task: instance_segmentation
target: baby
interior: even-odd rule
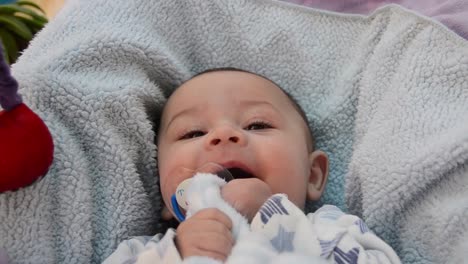
[[[160,123],[157,142],[158,146],[158,161],[161,192],[165,205],[162,219],[169,220],[174,217],[171,199],[180,183],[194,175],[178,173],[182,167],[194,170],[208,163],[215,163],[227,169],[232,175],[234,179],[226,183],[221,190],[222,198],[250,222],[258,222],[262,213],[262,219],[275,213],[287,215],[292,214],[290,208],[297,208],[302,217],[309,217],[311,225],[320,222],[318,218],[314,220],[314,214],[305,215],[300,210],[304,209],[306,200],[317,201],[323,193],[328,173],[328,158],[324,152],[314,149],[314,141],[304,113],[296,102],[277,85],[271,81],[258,75],[237,69],[215,69],[200,74],[181,85],[170,97],[164,108]],[[230,254],[235,242],[231,231],[233,224],[226,214],[214,207],[198,211],[179,224],[176,230],[170,228],[165,234],[147,238],[136,238],[123,242],[104,263],[146,263],[142,256],[145,251],[152,250],[157,251],[150,261],[156,263],[161,262],[174,263],[193,256],[203,256],[218,260],[225,261]],[[320,210],[334,212],[323,214],[325,219],[346,216],[335,207],[330,206]],[[369,232],[378,244],[385,244],[386,256],[396,262],[400,261],[393,251],[382,241]],[[268,210],[265,206],[273,201],[281,201],[277,210]],[[339,263],[355,263],[353,262],[341,262],[333,255],[326,257]]]

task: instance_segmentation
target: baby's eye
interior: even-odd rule
[[[268,123],[264,121],[256,121],[248,125],[245,129],[248,130],[260,130],[272,128],[274,127]]]
[[[198,130],[193,130],[195,131],[190,131],[182,135],[179,139],[180,140],[190,139],[203,136],[204,134],[205,136],[205,132]]]

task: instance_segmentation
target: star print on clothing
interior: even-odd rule
[[[294,250],[293,241],[295,234],[295,232],[289,232],[284,229],[282,225],[279,225],[278,233],[277,234],[274,238],[270,240],[271,244],[273,245],[278,252],[293,252]]]
[[[339,248],[337,246],[334,251],[334,259],[336,263],[341,264],[357,264],[358,262],[359,248],[353,248],[347,252],[345,252]]]
[[[288,211],[283,207],[282,201],[283,197],[281,196],[274,196],[268,200],[267,201],[260,209],[259,214],[260,212],[261,219],[263,224],[266,224],[271,217],[276,214],[283,215],[289,215]]]
[[[337,246],[340,241],[345,234],[344,232],[342,233],[338,233],[334,239],[330,240],[325,240],[319,239],[319,242],[322,250],[321,257],[327,258],[334,250]]]

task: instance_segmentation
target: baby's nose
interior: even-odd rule
[[[245,136],[242,130],[233,127],[228,125],[224,125],[213,130],[209,135],[207,144],[212,147],[231,143],[233,144],[237,144],[241,145],[245,144]]]
[[[213,138],[210,143],[212,144],[210,145],[217,145],[221,143],[222,141],[222,139],[218,138]],[[225,141],[230,141],[234,143],[237,143],[239,140],[240,139],[236,136],[231,136],[233,137],[228,137],[230,138]]]

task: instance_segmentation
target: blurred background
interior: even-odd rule
[[[46,15],[49,19],[55,16],[55,15],[58,11],[63,5],[65,1],[66,0],[28,0],[37,4],[45,11]],[[0,4],[14,3],[17,0],[0,0]]]
[[[4,56],[3,56],[6,63],[10,65],[16,62],[17,58],[21,55],[23,50],[28,47],[29,43],[34,37],[58,12],[64,4],[65,0],[0,0],[0,47]]]

